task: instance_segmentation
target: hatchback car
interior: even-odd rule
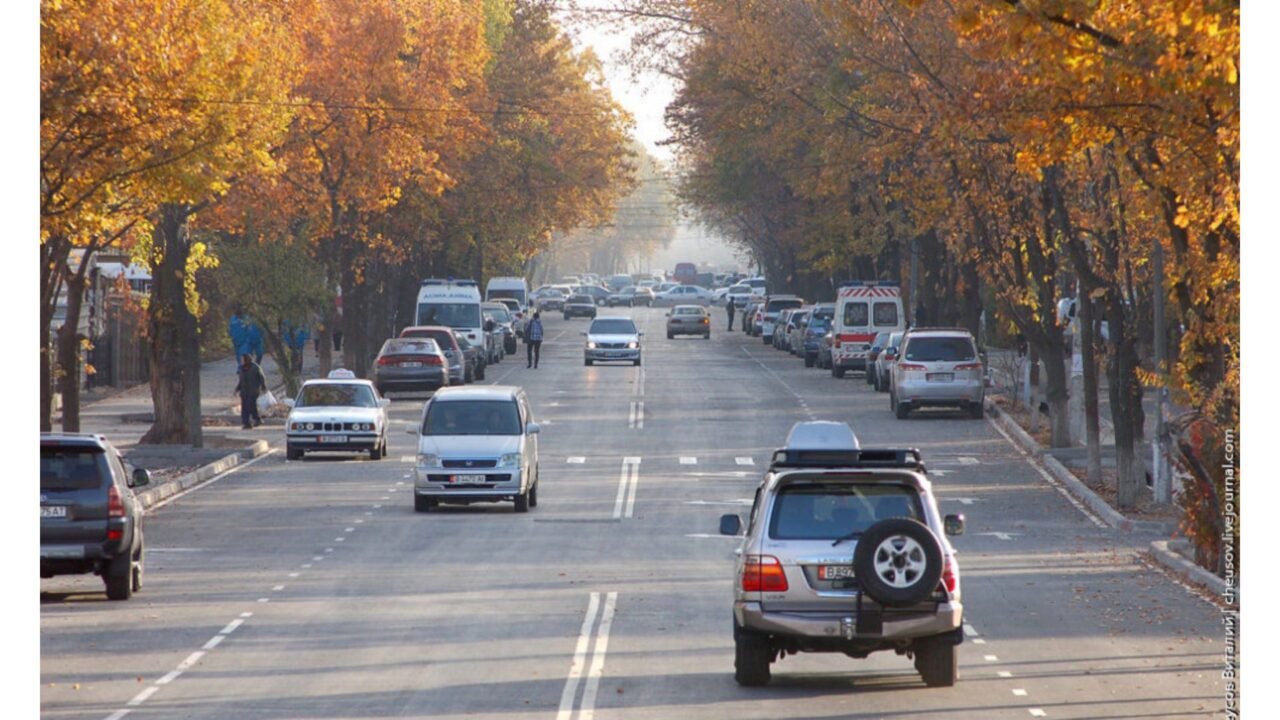
[[[957,407],[968,411],[973,418],[982,419],[985,388],[984,369],[972,334],[964,328],[922,328],[908,331],[903,335],[897,361],[891,366],[890,407],[899,419],[906,418],[912,410],[932,406]]]
[[[423,338],[396,338],[385,341],[373,364],[373,382],[379,393],[384,395],[389,391],[434,391],[449,384],[448,369],[444,354],[434,340]]]
[[[513,502],[516,513],[523,513],[538,504],[538,425],[534,420],[530,404],[523,390],[513,386],[487,386],[483,387],[444,389],[426,403],[418,428],[409,432],[418,435],[418,450],[415,464],[414,509],[418,512],[430,511],[442,503]]]
[[[894,332],[889,335],[884,347],[877,356],[871,372],[873,388],[878,392],[887,392],[890,380],[890,374],[893,363],[896,361],[898,348],[904,332]]]
[[[743,537],[736,560],[732,614],[735,646],[735,680],[746,687],[770,682],[772,664],[786,655],[803,652],[836,653],[862,659],[875,652],[890,651],[910,658],[927,686],[952,686],[957,678],[957,647],[963,640],[963,609],[955,551],[946,536],[963,534],[963,515],[941,516],[918,450],[861,448],[851,429],[842,422],[796,423],[784,448],[775,452],[769,470],[756,490],[747,523],[735,514],[721,517],[721,534]]]
[[[386,409],[391,402],[382,397],[371,381],[357,378],[350,371],[336,370],[328,378],[305,381],[296,398],[283,401],[291,409],[286,425],[286,457],[290,460],[302,460],[308,451],[368,452],[371,460],[380,460],[386,455],[388,422]]]
[[[592,296],[584,294],[570,296],[565,302],[563,308],[563,318],[566,320],[576,317],[583,317],[592,318],[596,317],[596,301]]]
[[[102,435],[62,433],[42,433],[40,439],[40,577],[47,579],[58,575],[94,573],[103,579],[107,597],[112,600],[126,600],[141,588],[144,562],[143,510],[133,491],[150,484],[149,472],[128,465],[110,442]]]
[[[697,305],[678,305],[666,314],[666,333],[668,339],[672,339],[677,335],[699,335],[708,340],[711,334],[710,318],[705,308]]]
[[[627,317],[601,317],[593,320],[589,330],[583,334],[586,338],[584,349],[584,365],[590,366],[599,361],[628,361],[637,366],[641,365],[642,357],[641,340],[644,334],[639,332],[633,320]]]

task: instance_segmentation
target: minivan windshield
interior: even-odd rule
[[[917,337],[910,339],[904,355],[906,360],[924,362],[970,361],[975,359],[975,354],[972,342],[966,337]]]
[[[769,537],[781,540],[829,540],[864,531],[873,524],[883,519],[900,517],[921,519],[918,496],[913,489],[906,485],[841,483],[784,487],[775,499],[769,526]]]
[[[353,383],[325,383],[304,386],[295,403],[295,407],[321,407],[325,406],[348,407],[362,407],[369,408],[376,407],[377,403],[372,390],[368,385]]]
[[[442,325],[455,328],[475,328],[481,326],[481,315],[479,303],[420,303],[418,307],[417,325]]]
[[[105,452],[95,448],[46,446],[42,445],[40,459],[40,478],[42,491],[58,491],[92,489],[101,487],[109,472],[108,464]]]
[[[522,435],[517,404],[509,400],[452,400],[431,402],[422,427],[423,435]]]
[[[637,333],[636,327],[631,319],[623,318],[606,318],[594,320],[590,327],[589,334],[617,335],[633,335]]]

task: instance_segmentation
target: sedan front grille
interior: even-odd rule
[[[600,349],[627,349],[627,343],[598,343],[597,346]]]

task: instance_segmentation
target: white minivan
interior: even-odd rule
[[[847,370],[865,371],[867,353],[876,335],[881,332],[900,332],[906,329],[899,287],[895,283],[860,281],[850,281],[839,288],[832,331],[833,336],[831,370],[833,377],[842,378]]]
[[[519,304],[521,309],[528,308],[528,289],[524,277],[493,277],[486,284],[485,301],[496,301],[503,298],[515,299]]]
[[[427,279],[422,281],[417,301],[416,326],[446,326],[465,336],[470,343],[481,347],[485,346],[480,294],[476,280]]]
[[[418,428],[409,432],[418,436],[418,450],[415,464],[414,511],[427,512],[436,509],[441,503],[513,502],[516,513],[523,513],[538,503],[538,425],[534,420],[529,400],[521,388],[513,386],[487,386],[483,387],[449,387],[441,389],[425,404]]]

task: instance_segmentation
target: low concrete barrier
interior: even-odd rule
[[[270,450],[267,440],[257,440],[246,449],[229,454],[192,472],[179,476],[156,487],[134,494],[145,508],[149,508],[175,495],[199,486],[247,461],[265,454]]]

